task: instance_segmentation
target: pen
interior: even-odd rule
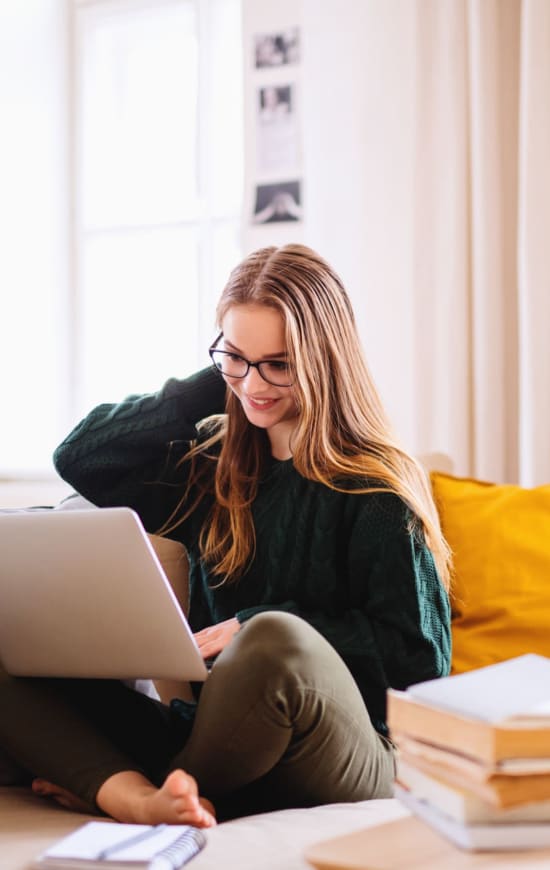
[[[111,845],[102,850],[98,854],[96,860],[105,860],[115,853],[121,850],[132,846],[148,839],[151,837],[156,835],[167,827],[166,824],[161,824],[126,838]]]

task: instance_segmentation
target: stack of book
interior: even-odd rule
[[[417,684],[404,692],[388,691],[388,722],[392,739],[397,747],[397,772],[395,794],[413,812],[461,847],[480,850],[538,848],[550,846],[550,659],[535,655],[527,655],[463,674]]]

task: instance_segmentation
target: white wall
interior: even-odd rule
[[[3,463],[2,456],[9,455],[12,468],[25,468],[31,445],[40,444],[44,464],[48,462],[56,437],[53,428],[44,424],[44,409],[53,405],[62,418],[60,386],[68,375],[58,339],[59,331],[65,328],[69,260],[67,187],[68,182],[67,135],[67,14],[65,0],[0,0],[0,104],[2,108],[2,142],[0,151],[0,372],[2,423],[0,430],[0,474]]]
[[[408,285],[412,254],[413,113],[412,66],[414,59],[414,4],[393,0],[304,0],[304,122],[307,192],[305,241],[327,258],[341,274],[353,302],[366,357],[394,425],[410,449],[425,449],[426,445],[414,445],[414,351],[412,333],[412,294]]]
[[[412,204],[414,153],[413,114],[414,110],[413,75],[416,18],[414,5],[396,0],[310,0],[275,3],[271,0],[244,0],[246,135],[249,193],[254,155],[254,74],[246,48],[255,32],[268,32],[297,24],[302,27],[303,55],[300,72],[305,220],[302,225],[292,223],[245,228],[245,250],[291,241],[306,242],[332,263],[343,279],[353,303],[367,359],[397,433],[411,450],[427,450],[438,445],[416,445],[414,345],[412,294],[408,285],[413,255]]]

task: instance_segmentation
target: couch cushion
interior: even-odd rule
[[[499,485],[433,472],[431,479],[444,533],[453,552],[455,573],[451,593],[453,619],[452,626],[453,646],[452,673],[458,673],[530,652],[550,656],[550,485],[527,489],[512,485]]]
[[[155,535],[148,535],[151,543],[172,587],[184,613],[188,613],[189,597],[188,559],[187,552],[183,544],[173,540]],[[188,682],[163,679],[156,679],[155,686],[161,699],[167,704],[175,696],[189,701],[193,700],[193,695]]]

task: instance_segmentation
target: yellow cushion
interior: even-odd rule
[[[500,485],[459,478],[435,472],[431,476],[433,491],[440,515],[443,531],[454,555],[454,575],[451,595],[453,618],[452,628],[453,644],[452,673],[459,673],[529,652],[550,656],[550,485],[527,489],[512,485]]]

